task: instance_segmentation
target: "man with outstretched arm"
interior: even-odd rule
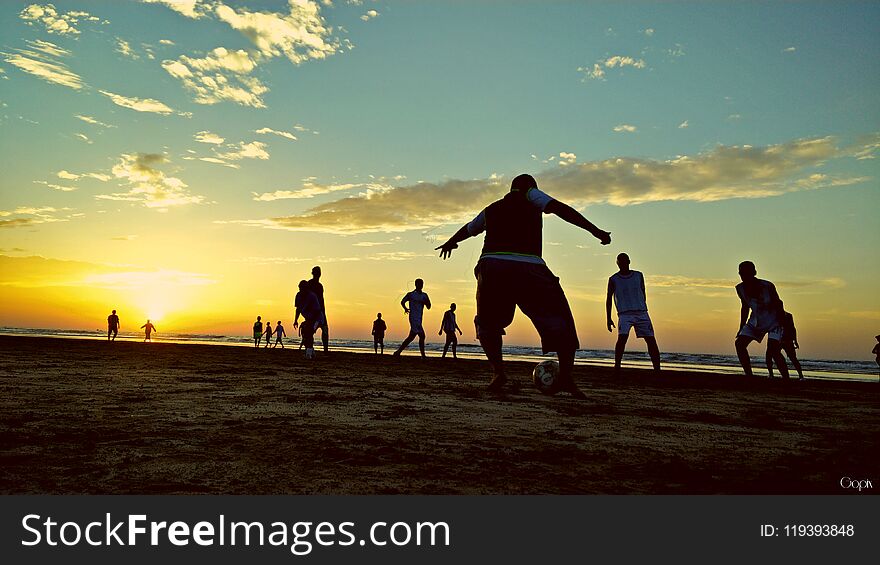
[[[445,243],[437,248],[442,259],[448,258],[459,243],[486,231],[482,254],[475,268],[477,283],[476,300],[480,342],[493,368],[494,377],[489,386],[489,391],[501,391],[507,379],[503,366],[502,337],[504,329],[513,321],[516,305],[529,317],[541,337],[543,352],[557,352],[560,368],[561,389],[582,400],[585,396],[576,386],[572,375],[575,353],[579,346],[574,320],[559,280],[549,269],[542,258],[542,214],[553,214],[567,222],[588,231],[605,246],[611,242],[610,233],[599,229],[576,210],[540,191],[533,176],[522,174],[513,179],[510,191],[505,197],[491,204],[460,229]]]

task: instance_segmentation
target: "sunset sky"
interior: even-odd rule
[[[435,306],[426,316],[426,329],[437,332],[444,309],[455,300],[466,341],[473,341],[474,276],[483,238],[468,240],[444,263],[432,249],[506,190],[513,175],[531,172],[545,192],[576,207],[614,238],[610,247],[554,217],[545,215],[544,256],[567,290],[584,348],[613,348],[614,337],[604,328],[604,292],[618,252],[630,253],[633,268],[645,272],[650,310],[662,351],[732,353],[739,316],[737,263],[753,259],[760,277],[773,281],[798,324],[802,357],[868,359],[879,327],[880,169],[880,4],[874,2],[678,3],[599,2],[393,2],[362,0],[135,0],[129,1],[0,2],[0,326],[95,329],[102,327],[111,308],[118,309],[124,330],[133,330],[151,316],[160,332],[247,334],[256,315],[291,324],[296,283],[321,264],[332,337],[367,338],[375,312],[383,312],[393,341],[409,329],[398,302],[420,276]],[[537,344],[537,333],[520,313],[507,335],[507,343]]]

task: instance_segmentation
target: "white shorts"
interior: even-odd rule
[[[628,335],[631,328],[635,328],[637,338],[654,337],[654,330],[650,318],[647,312],[637,312],[635,313],[627,313],[619,314],[618,327],[618,333],[621,335]]]
[[[747,324],[745,324],[738,333],[737,335],[751,338],[760,343],[762,342],[764,336],[767,335],[769,339],[780,341],[783,333],[783,328],[780,326],[769,328],[760,328]]]

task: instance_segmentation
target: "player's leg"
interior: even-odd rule
[[[768,378],[774,378],[773,371],[773,356],[771,352],[771,342],[769,339],[765,355],[765,363],[767,367],[768,371]]]
[[[500,392],[508,379],[504,370],[502,348],[504,329],[512,322],[515,312],[516,304],[514,296],[510,292],[511,286],[517,284],[516,279],[508,280],[505,271],[508,261],[490,259],[479,262],[475,270],[477,281],[476,301],[479,323],[478,338],[493,371],[493,377],[488,387],[489,391]]]
[[[660,354],[658,345],[655,336],[647,336],[643,339],[645,339],[647,346],[649,355],[651,359],[654,370],[659,372],[661,370],[660,365]]]
[[[400,345],[393,355],[399,356],[402,351],[408,347],[408,346],[414,339],[417,335],[417,333],[411,329],[407,337]]]
[[[768,353],[772,356],[773,360],[776,364],[783,379],[789,379],[789,373],[787,365],[782,353],[781,343],[778,339],[770,338],[768,335]]]
[[[618,324],[620,331],[615,347],[615,356],[614,369],[615,373],[620,373],[622,358],[628,338],[629,326],[626,327],[627,332],[623,333],[623,323],[620,319]]]
[[[441,354],[441,358],[445,358],[451,342],[449,333],[446,333],[446,337],[442,355]]]
[[[746,376],[750,377],[753,376],[748,350],[748,345],[754,340],[752,337],[744,335],[738,335],[735,342],[735,347],[738,358]]]
[[[425,352],[425,342],[426,336],[424,330],[421,328],[418,334],[419,341],[418,341],[421,357],[426,357]]]
[[[802,367],[797,357],[796,350],[794,346],[794,343],[789,341],[790,342],[784,342],[782,346],[785,353],[786,354],[799,375],[799,380],[804,380],[803,374]]]
[[[454,332],[450,334],[451,338],[452,354],[454,359],[457,359],[457,337]]]

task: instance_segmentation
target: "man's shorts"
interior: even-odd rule
[[[770,328],[761,328],[746,324],[745,324],[738,333],[737,335],[751,338],[760,343],[762,342],[764,336],[767,335],[769,339],[773,340],[780,341],[782,336],[783,330],[781,326],[778,326]]]
[[[422,323],[421,321],[417,322],[410,320],[410,333],[415,335],[424,336],[425,334]]]
[[[654,337],[654,330],[650,318],[647,311],[643,312],[635,312],[619,314],[618,327],[618,333],[621,335],[628,335],[631,328],[635,328],[636,338]]]
[[[504,334],[504,330],[513,320],[517,306],[529,317],[541,337],[543,353],[579,349],[579,343],[572,313],[558,278],[544,265],[503,259],[485,258],[479,261],[474,271],[477,279],[477,314],[479,322],[478,330],[481,337]]]

